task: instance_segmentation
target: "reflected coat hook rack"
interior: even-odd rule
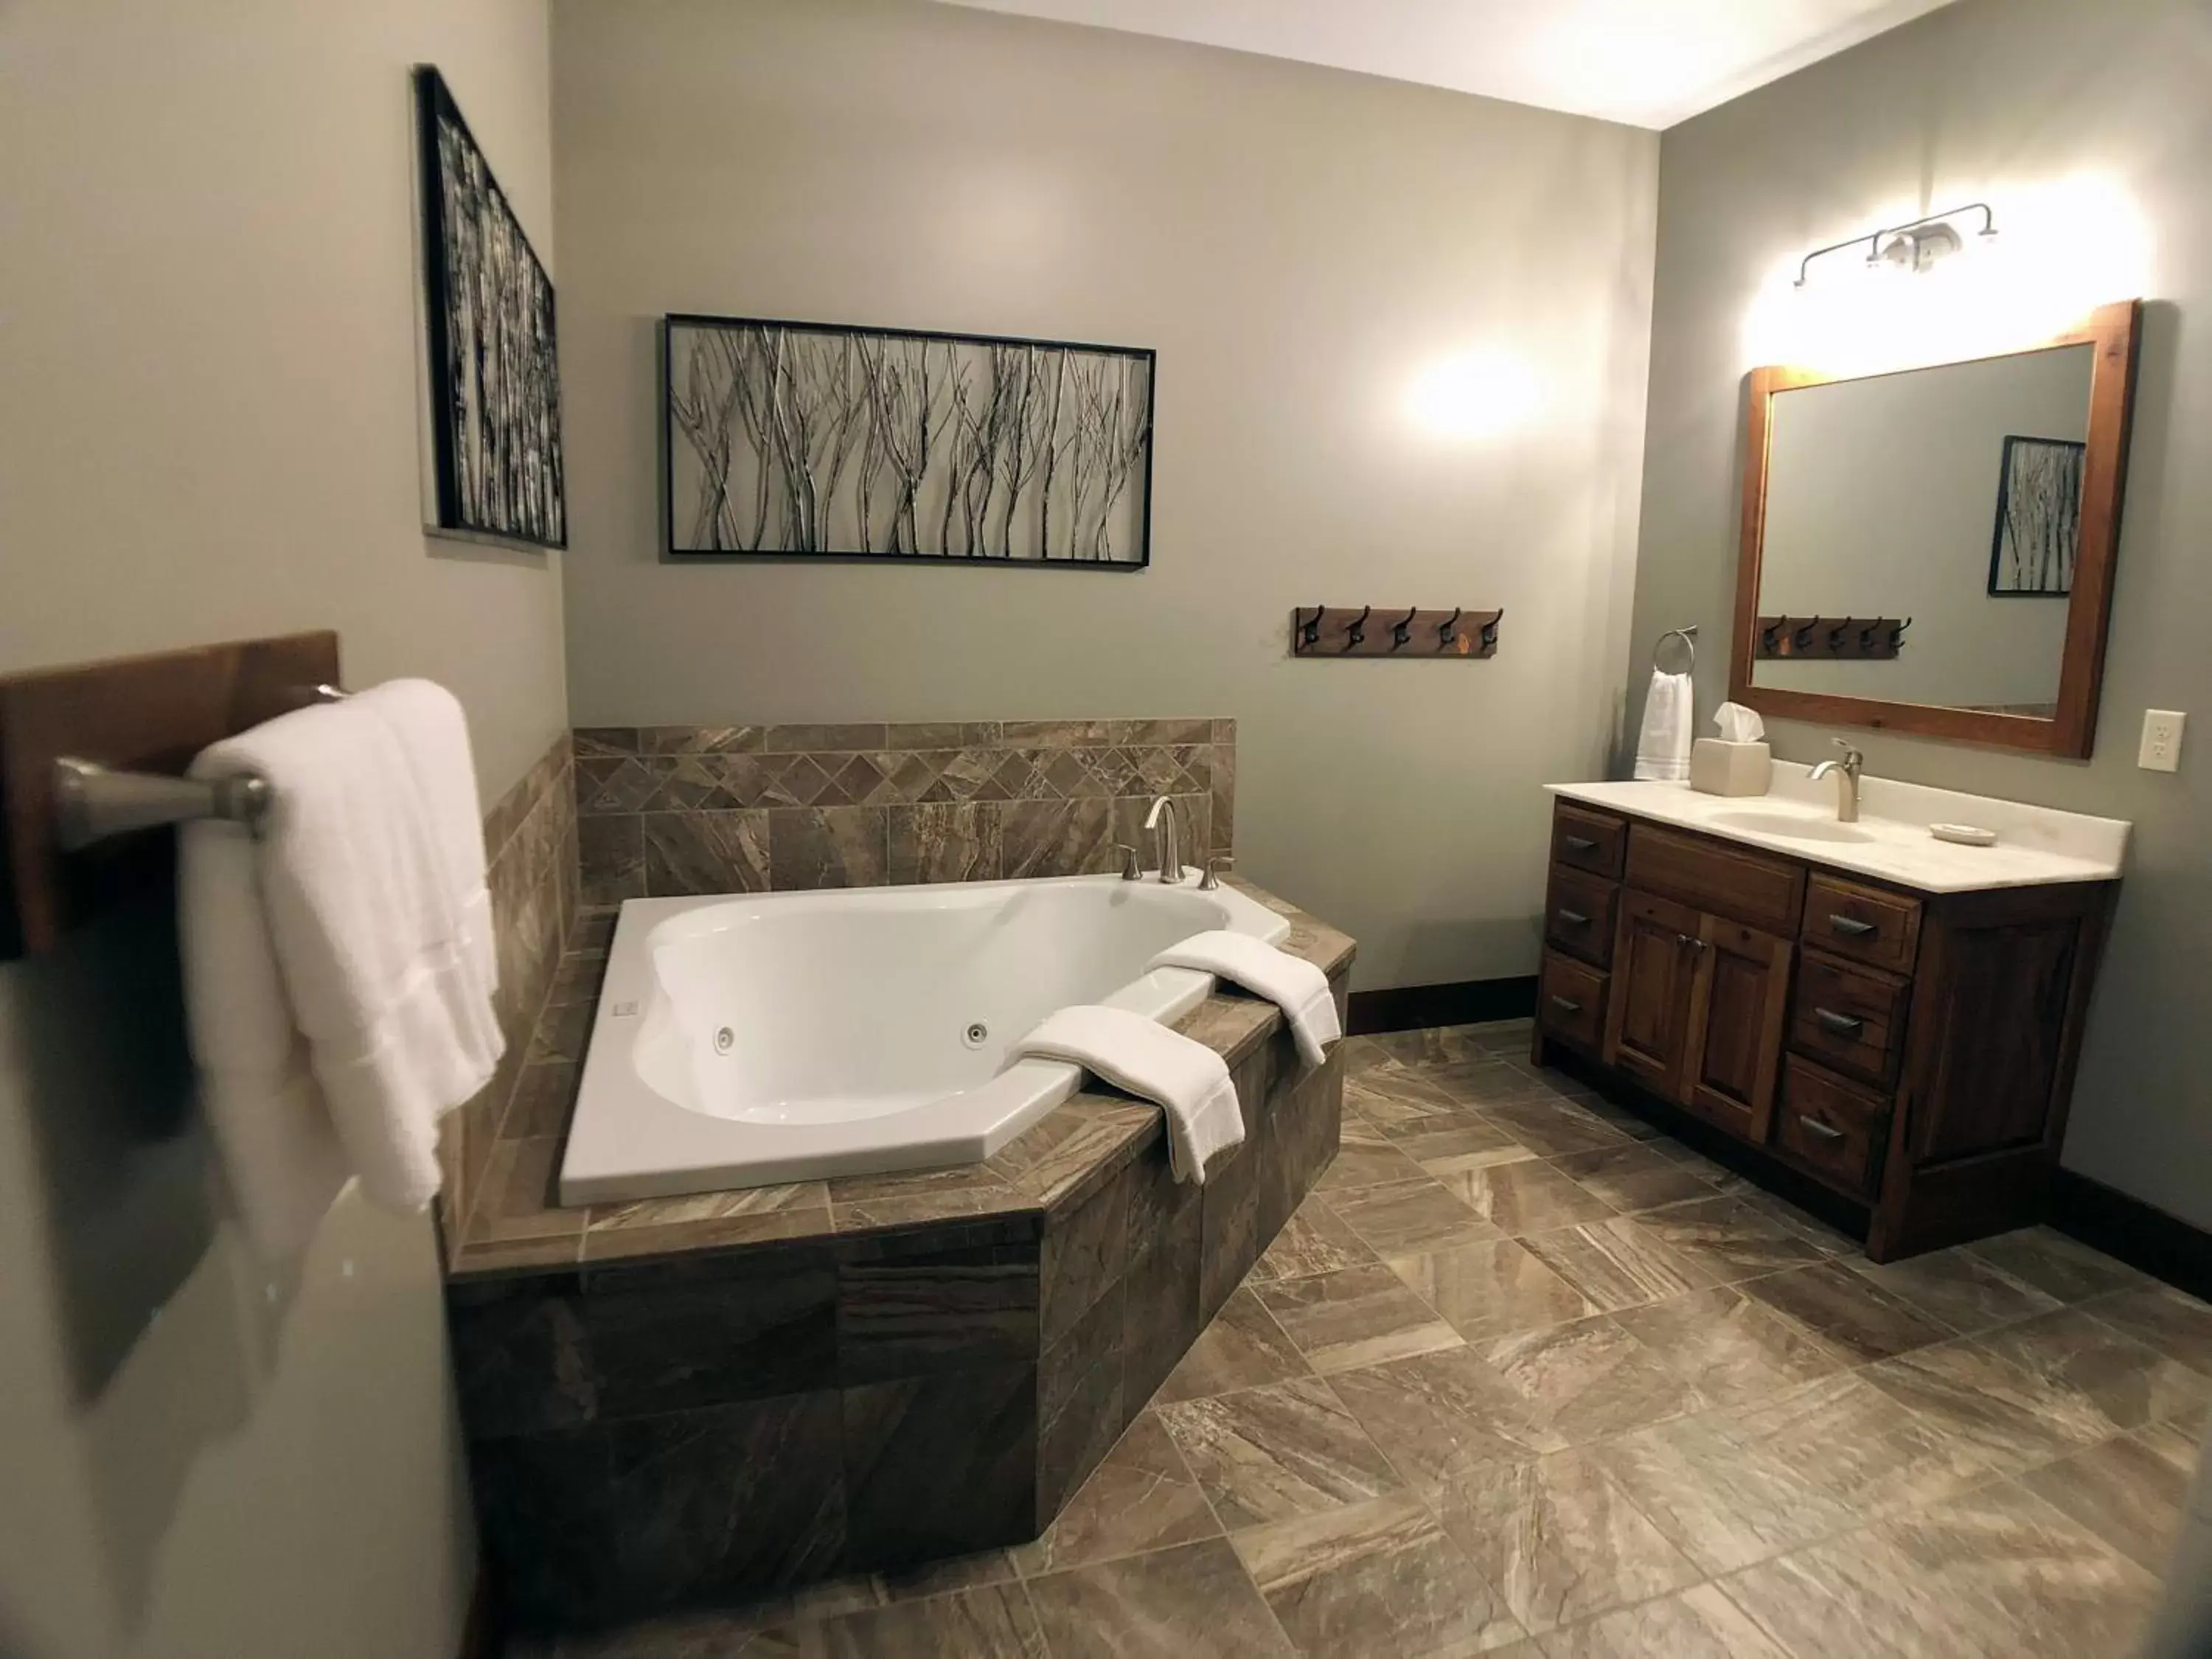
[[[1463,607],[1425,609],[1419,606],[1383,612],[1393,620],[1370,631],[1369,624],[1376,613],[1372,605],[1355,608],[1320,605],[1294,608],[1291,617],[1291,653],[1295,657],[1393,657],[1405,659],[1444,658],[1480,659],[1495,655],[1503,611],[1469,611]]]
[[[1760,659],[1794,659],[1829,660],[1895,659],[1900,653],[1905,632],[1911,626],[1912,618],[1802,617],[1783,616],[1758,617],[1754,656]]]

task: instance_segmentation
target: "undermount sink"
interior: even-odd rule
[[[1866,831],[1840,822],[1784,813],[1759,811],[1728,811],[1714,815],[1711,821],[1713,827],[1810,842],[1841,843],[1866,843],[1876,839]]]

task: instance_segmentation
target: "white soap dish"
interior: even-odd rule
[[[1994,845],[1997,839],[1996,832],[1990,829],[1966,824],[1940,823],[1929,825],[1931,835],[1937,840],[1966,846],[1987,847]]]

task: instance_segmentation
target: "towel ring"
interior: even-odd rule
[[[1669,630],[1661,635],[1655,648],[1654,666],[1659,667],[1659,657],[1669,640],[1680,639],[1686,650],[1687,662],[1683,670],[1662,672],[1694,672],[1697,659],[1694,636],[1698,631],[1698,625],[1693,625]]]

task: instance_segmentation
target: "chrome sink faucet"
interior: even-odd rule
[[[1844,738],[1832,740],[1844,753],[1840,758],[1823,762],[1815,766],[1808,775],[1814,782],[1833,774],[1838,780],[1838,822],[1856,823],[1859,817],[1859,794],[1864,756]]]
[[[1164,794],[1155,799],[1143,828],[1154,833],[1154,848],[1158,860],[1158,878],[1162,884],[1178,884],[1183,880],[1178,816],[1173,799]]]

